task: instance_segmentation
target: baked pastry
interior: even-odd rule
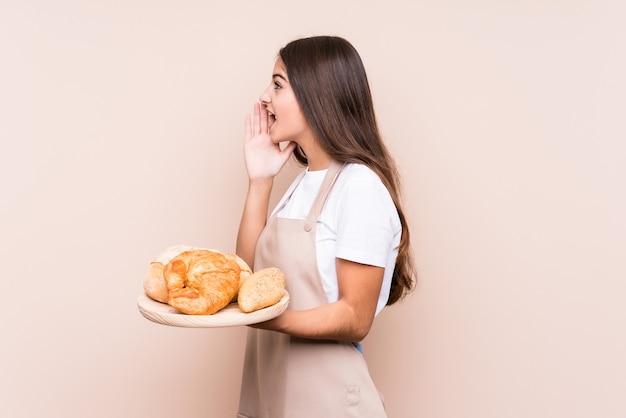
[[[271,267],[259,270],[248,277],[241,285],[238,292],[238,306],[242,312],[247,313],[255,311],[276,304],[284,295],[286,283],[286,279],[281,270],[275,267]]]
[[[168,303],[168,292],[163,274],[164,266],[173,258],[183,252],[195,249],[195,247],[180,245],[168,247],[164,250],[156,257],[155,261],[151,262],[145,275],[143,285],[146,295],[155,300],[164,303]]]
[[[168,294],[163,275],[164,264],[154,261],[151,262],[145,275],[143,285],[146,295],[155,300],[167,304]]]
[[[163,273],[168,293],[168,304],[186,314],[201,315],[210,315],[220,310],[230,303],[238,288],[241,269],[234,259],[216,251],[201,249],[197,249],[183,252],[172,259],[164,266]]]

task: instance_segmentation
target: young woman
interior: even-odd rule
[[[281,49],[272,74],[272,81],[254,108],[253,118],[246,116],[244,153],[249,185],[237,240],[237,252],[254,270],[274,266],[285,272],[290,300],[289,309],[278,317],[249,329],[238,417],[271,418],[386,417],[382,400],[370,376],[359,345],[368,333],[375,316],[387,305],[395,303],[413,288],[415,275],[406,220],[400,204],[398,177],[394,163],[383,143],[378,129],[366,73],[358,53],[350,43],[339,37],[322,36],[295,40]],[[307,168],[294,181],[270,216],[268,206],[274,178],[292,155]]]

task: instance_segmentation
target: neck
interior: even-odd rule
[[[332,157],[323,150],[310,129],[305,132],[295,141],[302,149],[307,158],[309,171],[315,171],[327,169],[332,161]]]
[[[329,155],[316,144],[315,145],[306,147],[302,146],[303,151],[307,157],[308,163],[308,167],[309,171],[314,171],[323,170],[328,168],[332,160],[331,156]]]
[[[331,159],[330,157],[322,159],[311,159],[307,153],[308,165],[309,171],[315,171],[327,169],[330,165]]]

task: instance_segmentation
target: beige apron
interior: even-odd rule
[[[377,418],[386,416],[381,398],[372,381],[362,354],[351,343],[303,339],[276,332],[250,328],[248,333],[238,418],[331,418],[340,417]],[[290,295],[289,310],[304,310],[314,308],[328,303],[317,267],[315,234],[317,222],[325,201],[341,169],[338,163],[332,162],[306,220],[289,219],[276,217],[278,210],[271,216],[259,240],[255,257],[255,269],[273,266],[280,268],[287,276],[287,289]],[[289,198],[296,184],[286,194]]]

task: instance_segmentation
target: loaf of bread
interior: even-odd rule
[[[284,295],[286,283],[286,278],[280,269],[273,267],[263,269],[259,270],[248,276],[244,282],[240,285],[237,299],[240,310],[245,313],[252,312],[276,304]]]
[[[167,304],[168,294],[163,275],[164,264],[154,261],[151,262],[145,275],[143,285],[146,295],[155,300]]]
[[[165,265],[163,273],[168,293],[168,304],[186,314],[201,315],[210,315],[220,310],[230,303],[238,289],[241,269],[234,259],[216,251],[200,249],[196,250],[186,251],[175,257]]]

